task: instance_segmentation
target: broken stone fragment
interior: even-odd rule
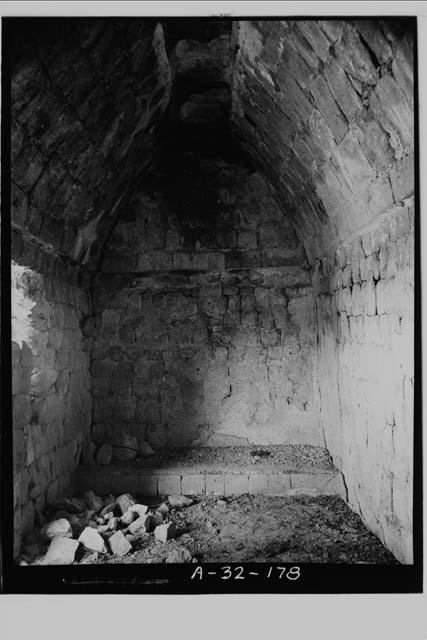
[[[102,465],[106,465],[110,464],[113,456],[113,447],[109,444],[105,442],[98,450],[96,454],[96,463]]]
[[[157,511],[165,515],[168,513],[169,513],[169,508],[167,504],[166,503],[162,503],[157,509]]]
[[[170,552],[167,557],[165,561],[167,563],[188,563],[192,562],[192,556],[188,549],[184,548],[178,548],[180,549],[175,549]]]
[[[139,516],[141,516],[148,512],[148,506],[140,504],[135,504],[128,509],[133,512],[134,512]]]
[[[60,537],[54,537],[51,542],[48,551],[40,563],[44,565],[65,565],[72,564],[75,558],[76,552],[79,546],[79,542],[70,538]]]
[[[134,520],[138,518],[138,514],[134,511],[131,510],[133,509],[128,509],[128,511],[120,517],[120,522],[125,526],[127,526],[131,524]]]
[[[102,498],[99,497],[91,490],[84,492],[84,500],[87,508],[92,510],[96,513],[100,512],[104,505]]]
[[[108,529],[111,531],[115,531],[119,526],[120,522],[120,518],[115,516],[114,516],[108,520]]]
[[[150,444],[146,441],[144,440],[140,442],[139,451],[140,455],[141,455],[145,457],[149,456],[154,455],[154,451]]]
[[[104,518],[108,517],[112,517],[113,514],[116,507],[115,502],[111,502],[113,503],[108,504],[105,506],[103,508],[100,512],[100,516]]]
[[[114,555],[122,556],[132,550],[132,546],[121,531],[117,531],[109,538],[108,543],[110,547],[111,551]]]
[[[70,516],[68,520],[72,529],[73,535],[73,537],[78,537],[83,529],[85,525],[82,522],[82,520],[78,515],[74,514]]]
[[[155,527],[160,525],[163,524],[164,520],[163,514],[161,512],[157,511],[151,514],[152,522],[153,523],[152,526]]]
[[[98,560],[98,556],[99,557],[97,552],[94,552],[87,554],[80,560],[80,564],[90,564],[94,563]]]
[[[99,533],[93,527],[87,526],[78,538],[78,542],[86,549],[100,553],[108,553],[103,539]]]
[[[154,531],[154,535],[157,541],[166,542],[171,539],[175,537],[176,531],[174,523],[170,522],[171,523],[166,523],[156,527]]]
[[[183,495],[171,495],[167,497],[170,505],[175,508],[179,508],[187,506],[189,506],[193,504],[193,500]]]
[[[136,504],[136,502],[132,495],[127,493],[128,494],[123,494],[116,498],[116,504],[120,510],[122,515],[123,515],[127,512],[129,508]]]
[[[72,538],[73,534],[72,532],[72,528],[68,520],[64,518],[61,518],[48,523],[42,527],[41,534],[42,538],[46,540],[51,540],[56,537]]]
[[[149,541],[151,537],[149,533],[145,532],[137,532],[136,534],[132,534],[128,533],[125,536],[128,541],[132,544],[133,548],[138,547],[136,546],[141,546],[142,543],[145,543]]]
[[[131,534],[142,533],[149,532],[152,528],[152,518],[150,514],[145,514],[139,517],[133,522],[129,526],[127,531]]]

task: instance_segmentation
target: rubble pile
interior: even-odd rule
[[[25,536],[18,561],[19,565],[62,565],[95,563],[103,558],[113,556],[119,558],[136,551],[154,539],[159,544],[165,544],[179,535],[172,517],[176,510],[191,505],[193,500],[185,496],[170,496],[160,504],[149,506],[139,503],[135,497],[127,493],[115,497],[110,495],[103,499],[89,489],[80,497],[66,498],[56,502],[47,513],[43,523],[37,528],[32,530]],[[187,549],[173,550],[167,557],[166,562],[197,562]]]

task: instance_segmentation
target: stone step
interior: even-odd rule
[[[162,496],[174,494],[197,495],[218,495],[223,496],[248,494],[261,494],[282,496],[303,494],[314,495],[339,495],[346,498],[346,491],[341,472],[332,467],[328,470],[291,472],[280,470],[243,471],[232,470],[215,473],[208,470],[192,472],[190,468],[182,469],[147,468],[139,468],[133,464],[126,466],[122,464],[105,466],[91,465],[79,466],[75,476],[75,490],[80,493],[90,489],[99,495],[129,493],[146,496]]]

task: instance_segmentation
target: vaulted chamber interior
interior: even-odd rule
[[[108,443],[116,458],[125,459],[147,445],[155,451],[236,446],[307,445],[326,448],[341,476],[344,498],[401,562],[412,563],[414,190],[414,22],[402,20],[136,20],[72,20],[16,21],[13,26],[12,97],[12,240],[14,497],[16,546],[48,504],[73,492],[77,468]]]

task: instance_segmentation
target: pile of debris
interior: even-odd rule
[[[40,527],[31,531],[25,536],[21,554],[18,559],[19,565],[66,565],[76,563],[93,563],[103,556],[123,557],[154,538],[158,543],[165,543],[176,537],[177,531],[171,516],[175,509],[191,505],[194,500],[182,495],[172,495],[154,509],[138,502],[131,494],[123,494],[115,498],[111,495],[104,499],[98,496],[92,491],[86,491],[82,498],[66,498],[54,504],[54,515]],[[184,562],[196,561],[189,552],[175,561]]]

